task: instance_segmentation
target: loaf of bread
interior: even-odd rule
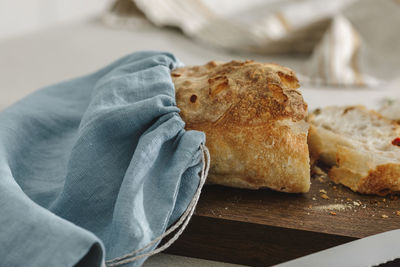
[[[310,176],[309,155],[307,143],[308,124],[304,121],[307,114],[307,106],[298,90],[299,84],[293,71],[275,64],[256,63],[252,61],[222,63],[213,61],[203,66],[185,67],[174,70],[171,75],[175,85],[177,106],[181,109],[180,115],[186,124],[186,129],[203,131],[206,135],[206,143],[211,153],[211,168],[207,182],[229,186],[254,189],[267,188],[287,192],[308,192],[310,185]]]
[[[311,158],[321,161],[327,165],[332,167],[329,172],[329,176],[334,182],[343,184],[353,190],[362,193],[384,195],[400,191],[400,126],[394,122],[383,117],[375,111],[371,111],[362,106],[339,107],[333,106],[315,110],[309,117],[310,127],[308,140]]]

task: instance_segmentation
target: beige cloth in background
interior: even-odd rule
[[[184,34],[202,42],[234,51],[242,51],[267,54],[280,54],[301,53],[310,55],[303,68],[297,71],[303,83],[336,85],[341,86],[377,86],[394,78],[399,75],[400,57],[400,0],[337,0],[333,1],[317,0],[158,0],[116,0],[103,18],[106,24],[119,27],[134,27],[148,23],[146,19],[156,26],[174,26],[180,28]]]

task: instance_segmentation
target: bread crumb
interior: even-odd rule
[[[396,215],[399,216],[400,216],[400,211],[396,211]]]
[[[355,201],[353,201],[353,205],[358,206],[360,206],[360,203]]]
[[[332,187],[334,188],[332,189],[337,190],[337,187],[335,186]]]
[[[383,218],[387,218],[390,217],[384,214],[380,216]]]
[[[328,195],[324,194],[323,195],[322,193],[321,198],[325,199],[329,199]]]
[[[322,193],[327,194],[327,191],[323,189],[320,189],[319,192]]]
[[[316,165],[314,165],[312,169],[312,172],[317,175],[324,175],[325,173],[323,170]]]
[[[330,211],[330,215],[335,216],[337,215],[336,212]]]
[[[352,207],[350,205],[338,204],[331,204],[327,205],[317,206],[313,208],[314,210],[323,211],[341,210],[351,209]]]
[[[324,182],[324,179],[322,177],[318,177],[319,182],[322,182],[320,183]]]
[[[381,201],[386,202],[386,199],[385,198]]]
[[[347,201],[352,201],[352,199],[350,198],[346,198]]]
[[[315,201],[317,199],[314,197],[312,197],[312,200]]]

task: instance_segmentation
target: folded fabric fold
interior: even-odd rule
[[[169,72],[181,64],[172,54],[159,52],[141,52],[131,54],[92,74],[44,88],[27,97],[0,113],[0,213],[0,255],[5,266],[100,266],[107,260],[121,256],[142,247],[161,234],[182,215],[194,195],[199,182],[199,172],[202,168],[200,145],[206,141],[202,132],[184,130],[184,123],[175,104],[175,91]],[[123,266],[140,266],[146,258],[142,259]],[[145,251],[155,249],[156,244]]]
[[[103,20],[107,25],[132,28],[144,27],[146,17],[154,26],[172,26],[180,28],[184,34],[204,43],[229,50],[262,54],[312,54],[304,63],[303,67],[295,70],[301,75],[302,84],[345,86],[379,86],[397,77],[399,72],[397,67],[400,63],[400,39],[395,27],[391,26],[400,24],[400,2],[395,0],[341,0],[331,1],[309,0],[287,0],[283,1],[269,0],[238,0],[234,1],[224,0],[215,1],[209,0],[114,0],[110,8],[103,16]]]

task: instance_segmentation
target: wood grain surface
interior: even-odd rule
[[[305,194],[290,194],[277,192],[269,190],[248,190],[209,185],[204,188],[194,216],[187,229],[181,237],[168,251],[169,253],[254,266],[268,266],[299,257],[356,239],[394,229],[400,228],[400,203],[397,196],[383,197],[357,194],[342,186],[333,184],[323,171],[312,176],[312,184],[310,192]]]

